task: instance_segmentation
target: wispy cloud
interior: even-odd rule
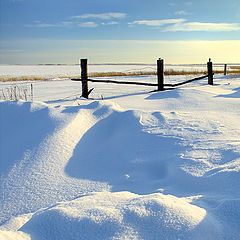
[[[156,27],[161,26],[163,26],[167,24],[171,24],[180,23],[186,20],[184,19],[164,19],[162,20],[144,20],[134,21],[127,24],[132,25],[143,25]]]
[[[41,23],[35,23],[33,24],[25,24],[25,27],[33,27],[42,28],[57,27],[61,25],[56,24]]]
[[[181,16],[185,15],[189,15],[188,14],[186,11],[182,10],[178,11],[177,11],[173,14],[177,15],[181,15]]]
[[[178,19],[173,19],[153,20],[142,20],[136,21],[129,23],[130,26],[137,25],[143,25],[151,27],[156,27],[160,28],[163,32],[167,32],[186,31],[205,31],[218,32],[223,31],[221,32],[228,31],[240,31],[240,24],[236,23],[211,23],[193,22],[189,22],[185,19],[180,18]]]
[[[93,28],[94,28],[98,26],[98,24],[94,22],[85,22],[81,23],[78,23],[79,28],[80,27]]]
[[[186,1],[188,2],[179,3],[181,4],[177,3],[171,2],[167,4],[172,7],[176,7],[180,5],[190,6],[194,4],[190,1]]]
[[[55,27],[59,25],[51,24],[36,24],[36,26],[41,28],[54,27]]]
[[[126,17],[126,13],[104,13],[100,14],[84,14],[70,17],[73,19],[84,19],[95,18],[104,20],[115,19],[119,19],[124,18]]]
[[[114,21],[110,21],[112,22],[103,22],[100,24],[105,25],[116,25],[121,23]]]
[[[210,23],[192,22],[180,22],[167,27],[162,30],[166,32],[187,31],[207,31],[214,32],[233,31],[240,31],[240,25],[236,23]]]
[[[125,13],[116,13],[110,12],[112,13],[92,14],[84,14],[76,16],[69,17],[68,20],[59,22],[60,23],[44,23],[40,21],[35,21],[34,20],[32,24],[26,24],[23,26],[28,27],[42,28],[59,27],[83,27],[94,28],[100,25],[115,25],[120,23],[115,20],[118,20],[126,17]],[[88,21],[88,19],[92,19],[91,18],[96,20],[94,21]]]
[[[57,24],[42,23],[38,21],[34,21],[34,23],[32,24],[26,24],[25,27],[31,27],[40,28],[44,28],[61,27],[77,27],[94,28],[98,26],[98,24],[96,23],[91,21],[85,22],[75,22],[67,21],[63,21]]]

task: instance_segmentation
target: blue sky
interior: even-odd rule
[[[203,63],[211,56],[216,62],[240,62],[240,0],[234,0],[189,0],[184,1],[176,0],[169,1],[155,0],[86,0],[0,0],[0,63],[77,63],[79,58],[87,57],[94,63],[115,62],[154,63],[157,58],[162,57],[169,63]]]

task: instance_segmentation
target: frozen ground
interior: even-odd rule
[[[148,92],[154,88],[121,86],[109,84],[90,84],[94,89],[91,100],[79,99],[80,89],[78,82],[72,82],[68,79],[55,81],[34,82],[34,101],[0,101],[1,133],[0,151],[1,156],[0,167],[0,239],[122,239],[165,239],[240,239],[240,191],[239,187],[240,173],[240,77],[225,77],[215,75],[214,86],[209,86],[206,79],[172,90],[161,92]],[[140,81],[157,82],[155,77],[145,76],[141,77],[128,77],[129,81]],[[165,81],[174,82],[186,80],[186,76],[170,76]],[[7,87],[9,83],[1,83],[1,89]]]

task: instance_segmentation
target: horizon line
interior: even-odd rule
[[[77,66],[81,64],[77,63],[0,63],[0,65],[17,65],[21,66],[25,65],[29,65],[50,66],[74,66],[76,65]],[[127,63],[121,62],[123,63],[105,62],[107,63],[88,63],[88,65],[157,65],[154,63]],[[179,66],[188,65],[204,65],[208,62],[206,60],[206,63],[181,63],[166,63],[163,65],[175,65]],[[235,62],[219,62],[215,63],[212,61],[214,65],[221,65],[225,64],[234,65],[240,65],[240,61],[239,63]]]

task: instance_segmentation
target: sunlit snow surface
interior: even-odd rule
[[[89,100],[81,99],[81,83],[73,82],[69,79],[33,82],[33,101],[0,101],[1,138],[0,147],[1,152],[0,171],[0,239],[160,239],[240,239],[240,190],[239,186],[240,178],[240,77],[215,75],[214,86],[209,86],[206,79],[164,92],[150,92],[154,87],[125,86],[110,84],[90,84],[89,88],[94,88]],[[156,77],[152,76],[123,78],[130,81],[156,82]],[[190,76],[172,76],[165,78],[166,82],[172,83],[187,80]],[[0,89],[8,88],[12,82],[0,83]],[[23,84],[29,88],[30,82],[18,82],[19,86]]]

